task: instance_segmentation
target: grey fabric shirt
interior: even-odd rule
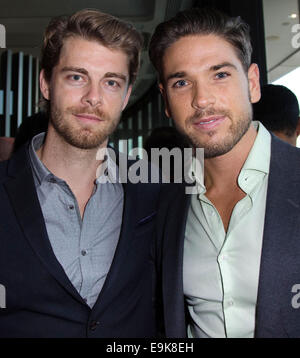
[[[108,183],[100,183],[98,178],[95,182],[95,187],[93,193],[86,206],[83,219],[82,220],[76,198],[66,182],[52,174],[39,159],[35,152],[42,146],[45,132],[33,137],[29,150],[35,185],[44,218],[49,239],[54,253],[72,284],[90,307],[94,305],[102,288],[111,264],[119,238],[122,219],[124,196],[122,184],[109,179],[113,172],[112,167],[115,163],[110,161],[107,172],[101,175],[108,175]]]

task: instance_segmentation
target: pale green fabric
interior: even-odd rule
[[[247,195],[237,203],[233,210],[228,229],[226,233],[219,213],[205,195],[206,190],[200,178],[197,182],[199,194],[192,195],[188,216],[185,235],[183,272],[184,286],[184,292],[191,320],[188,325],[188,337],[253,337],[255,326],[255,314],[264,223],[268,180],[271,150],[271,135],[260,122],[253,123],[259,129],[254,144],[242,169],[238,178],[238,183],[240,187]]]

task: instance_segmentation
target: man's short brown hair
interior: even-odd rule
[[[123,51],[128,56],[129,68],[129,83],[131,84],[135,81],[139,66],[139,58],[142,45],[142,38],[138,31],[130,24],[123,21],[113,16],[96,10],[84,9],[70,16],[64,16],[53,18],[46,29],[44,36],[44,41],[42,49],[41,66],[44,71],[46,80],[50,82],[53,68],[58,64],[61,50],[65,40],[70,37],[78,36],[88,40],[94,40],[106,47]]]
[[[219,36],[232,45],[243,66],[245,73],[247,73],[251,62],[252,49],[249,31],[249,26],[239,17],[230,17],[212,8],[194,8],[177,13],[177,15],[169,20],[158,25],[153,35],[150,43],[149,52],[150,59],[159,74],[160,81],[163,81],[162,62],[166,49],[182,37],[190,35],[214,35]]]

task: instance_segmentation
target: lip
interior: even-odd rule
[[[210,130],[216,127],[222,123],[226,118],[226,116],[220,115],[214,115],[216,116],[211,116],[203,118],[200,119],[195,121],[193,124],[197,129],[204,130]]]
[[[88,122],[92,121],[96,122],[103,121],[100,117],[94,116],[96,115],[81,113],[83,114],[74,114],[74,116],[83,121]]]

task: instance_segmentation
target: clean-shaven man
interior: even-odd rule
[[[130,25],[110,15],[94,10],[82,10],[70,16],[53,19],[46,29],[41,60],[40,87],[49,115],[48,131],[35,136],[29,145],[23,147],[8,161],[0,164],[0,284],[4,286],[6,307],[0,310],[0,337],[154,337],[156,333],[155,288],[155,275],[153,251],[153,232],[160,185],[123,183],[118,180],[118,154],[115,159],[108,151],[106,170],[101,170],[101,159],[106,159],[98,153],[106,148],[109,135],[113,132],[128,101],[137,72],[142,41],[138,32]]]
[[[186,195],[184,185],[178,185],[175,193],[170,187],[170,196],[177,199],[170,206],[168,198],[162,199],[161,215],[163,228],[162,280],[164,319],[166,336],[174,337],[300,337],[299,285],[300,273],[300,151],[272,136],[259,122],[252,123],[252,104],[260,99],[259,73],[258,66],[251,62],[251,46],[248,26],[239,18],[230,18],[214,10],[194,9],[179,13],[173,18],[157,27],[150,43],[150,57],[159,74],[159,86],[165,102],[166,115],[172,118],[177,128],[190,142],[193,148],[204,148],[204,180],[196,176],[197,194]]]

